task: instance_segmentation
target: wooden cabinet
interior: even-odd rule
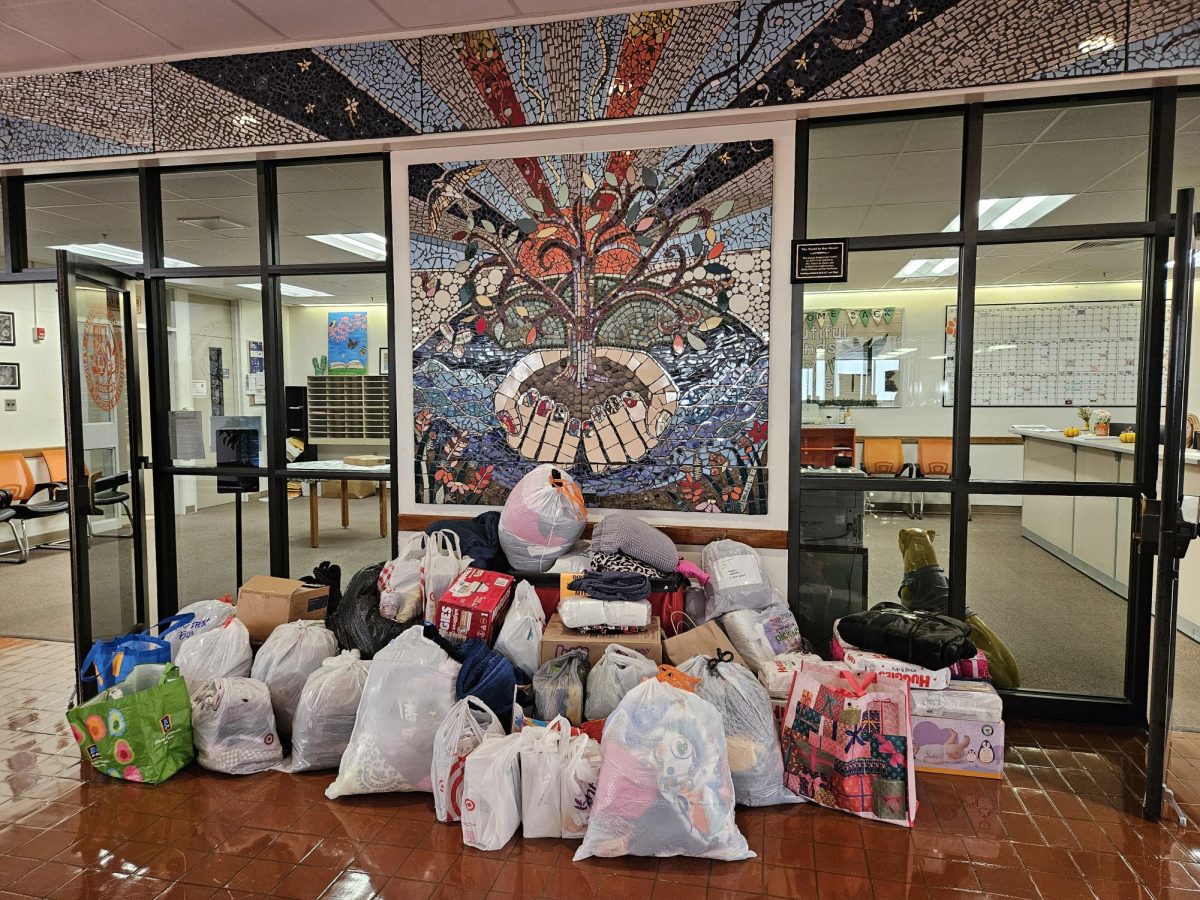
[[[801,426],[801,465],[824,468],[833,467],[838,456],[846,456],[853,462],[855,455],[855,441],[856,429],[851,426],[826,425]]]

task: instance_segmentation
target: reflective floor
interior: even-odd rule
[[[836,898],[960,898],[977,895],[1064,900],[1085,897],[1194,897],[1200,900],[1200,830],[1145,822],[1138,815],[1143,740],[1138,735],[1104,730],[1009,724],[1010,757],[1004,783],[919,775],[920,808],[915,829],[868,823],[809,805],[738,811],[739,824],[759,858],[741,863],[628,858],[571,863],[574,843],[516,838],[497,854],[462,848],[459,826],[438,824],[429,794],[395,794],[329,802],[322,794],[333,773],[299,776],[272,773],[232,779],[191,767],[158,787],[109,781],[81,762],[60,713],[71,690],[70,645],[0,638],[0,896],[71,898],[113,897],[462,898],[493,896],[576,898],[725,898],[748,894]],[[1190,815],[1200,815],[1200,735],[1180,735],[1174,743],[1171,780]]]

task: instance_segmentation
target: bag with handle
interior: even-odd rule
[[[249,633],[244,623],[235,616],[231,616],[223,625],[186,641],[181,647],[175,661],[188,684],[189,690],[196,690],[205,682],[224,677],[249,677],[251,670],[252,660]]]
[[[467,757],[464,768],[462,819],[463,844],[486,851],[500,850],[512,838],[521,822],[521,780],[519,756],[524,740],[522,732],[504,736],[487,735],[479,746]]]
[[[182,607],[177,616],[190,616],[189,620],[159,631],[159,636],[167,640],[171,646],[172,660],[174,660],[183,642],[222,625],[234,611],[231,597],[227,595],[221,598],[197,601]],[[163,621],[157,627],[161,628]]]
[[[443,822],[452,822],[461,820],[465,760],[488,735],[503,736],[505,731],[501,722],[487,705],[474,696],[467,696],[453,705],[435,734],[430,779],[432,783],[437,820]]]
[[[975,655],[978,650],[970,638],[972,626],[951,616],[910,609],[891,600],[873,605],[867,610],[842,617],[836,624],[838,634],[855,647],[879,653],[932,670],[942,669]]]
[[[426,551],[426,537],[422,532],[412,536],[401,549],[398,557],[384,565],[378,577],[379,601],[379,614],[385,618],[404,623],[412,620],[423,614],[421,583],[421,570]]]
[[[362,659],[358,650],[344,650],[339,655],[324,659],[319,668],[307,677],[300,695],[292,725],[292,753],[277,769],[290,772],[337,768],[353,731],[358,707],[368,675],[370,662]]]
[[[424,555],[421,567],[421,587],[424,598],[424,621],[432,621],[436,604],[454,579],[461,571],[471,566],[473,559],[462,556],[458,534],[452,531],[442,530],[433,533],[426,538]]]
[[[581,489],[567,471],[548,463],[535,467],[519,480],[507,497],[499,520],[499,541],[514,572],[538,573],[547,571],[559,557],[565,554],[580,537],[586,524],[588,513]]]
[[[525,739],[520,750],[522,831],[524,838],[562,838],[561,794],[560,773],[565,742],[570,739],[571,725],[565,718],[559,716],[545,725],[527,727],[521,733]]]
[[[562,837],[568,839],[581,839],[586,832],[596,791],[601,762],[601,744],[585,733],[571,737],[562,754],[559,795],[562,825]]]
[[[268,770],[282,761],[282,749],[277,730],[271,695],[267,685],[255,679],[235,677],[217,679],[203,683],[193,693],[193,733],[199,764],[206,769],[232,775],[251,774]]]
[[[656,677],[657,665],[643,654],[618,644],[609,644],[600,659],[588,674],[585,703],[586,719],[593,720],[606,718],[614,710],[626,693],[646,678]]]
[[[172,646],[169,637],[179,629],[189,624],[194,616],[188,613],[181,613],[166,618],[140,633],[133,633],[96,641],[81,666],[80,677],[82,681],[95,681],[99,690],[104,690],[119,683],[127,677],[138,664],[163,664],[172,661]],[[158,635],[150,634],[157,629]]]
[[[539,665],[541,639],[546,623],[544,610],[533,586],[526,581],[521,581],[516,584],[514,599],[506,615],[493,648],[510,660],[523,684],[529,684]]]

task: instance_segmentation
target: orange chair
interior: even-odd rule
[[[894,478],[911,477],[916,474],[913,464],[905,462],[902,442],[899,438],[881,437],[863,437],[862,470],[870,477],[889,477]],[[909,510],[909,518],[915,517],[915,509],[914,502],[910,493]]]
[[[14,514],[9,523],[17,544],[17,550],[2,552],[0,556],[18,555],[17,564],[28,561],[30,549],[26,524],[28,520],[67,513],[69,506],[66,500],[51,500],[35,503],[31,500],[40,491],[52,489],[54,484],[37,484],[23,455],[19,453],[0,453],[0,488],[10,493],[12,497],[10,508]]]
[[[917,441],[917,460],[916,477],[921,478],[950,478],[953,474],[953,442],[951,437],[919,437]],[[921,496],[919,517],[923,518],[924,496]],[[970,507],[968,503],[968,520],[971,516]]]
[[[96,489],[92,499],[93,507],[97,509],[120,504],[132,528],[132,516],[128,503],[130,499],[129,494],[116,488],[128,481],[127,476],[123,473],[116,476],[98,477],[92,481]],[[43,450],[41,455],[52,481],[65,489],[67,485],[68,469],[65,448],[50,448]],[[69,549],[69,540],[37,545],[39,547],[53,549]],[[88,532],[91,537],[91,523],[89,518],[88,525]],[[91,474],[85,465],[85,475]]]

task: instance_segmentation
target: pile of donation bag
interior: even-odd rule
[[[158,782],[195,759],[205,768],[233,775],[265,771],[336,770],[328,798],[398,791],[431,792],[439,821],[461,823],[464,843],[487,851],[502,848],[515,834],[580,840],[576,859],[625,855],[685,855],[730,861],[754,856],[734,819],[734,807],[814,802],[867,818],[911,826],[917,807],[916,770],[1000,777],[1004,739],[999,698],[987,683],[987,663],[950,619],[883,606],[837,621],[830,641],[832,661],[815,655],[753,548],[728,539],[704,546],[698,565],[682,558],[667,534],[632,516],[614,512],[595,525],[591,543],[580,540],[588,516],[577,487],[564,471],[544,465],[527,474],[502,512],[449,523],[404,542],[397,559],[363,568],[340,592],[340,573],[326,564],[305,582],[255,576],[232,598],[193,604],[159,626],[159,634],[130,635],[96,651],[83,674],[101,681],[102,693],[67,713],[84,757],[111,777]],[[923,654],[944,666],[929,670],[899,657]],[[114,662],[123,646],[140,664]],[[886,645],[893,657],[851,642]]]

